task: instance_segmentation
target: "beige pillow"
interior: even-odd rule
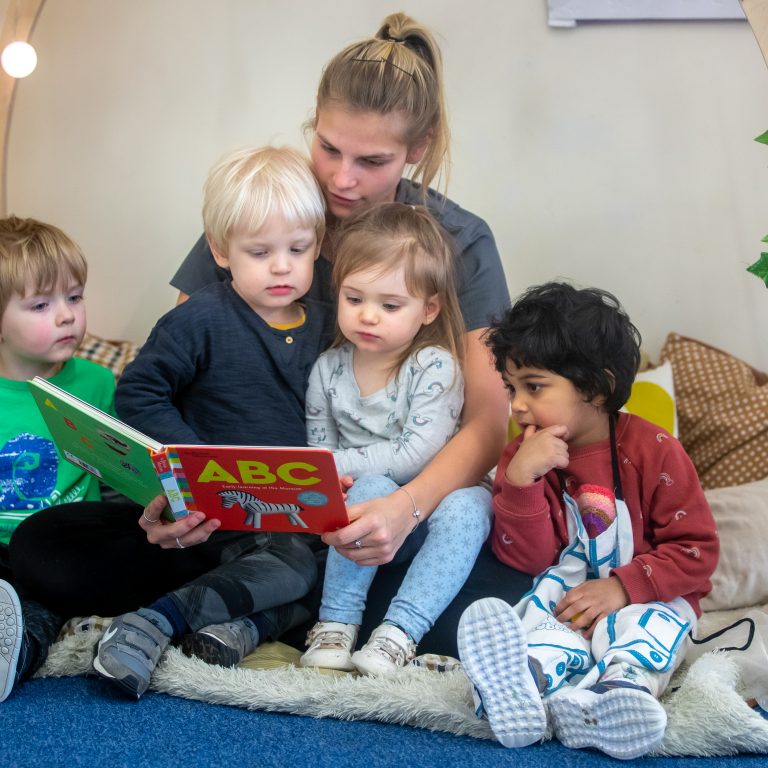
[[[698,341],[675,334],[669,334],[661,353],[661,359],[672,363],[680,440],[695,465],[702,486],[706,489],[739,485],[768,477],[768,375],[752,368],[745,362],[725,352]]]
[[[740,486],[718,488],[704,492],[712,510],[718,529],[720,541],[720,561],[712,578],[713,590],[701,603],[702,610],[709,611],[747,607],[768,602],[768,478],[760,481]]]

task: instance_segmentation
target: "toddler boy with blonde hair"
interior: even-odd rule
[[[167,444],[305,445],[304,396],[311,366],[332,337],[332,316],[327,308],[306,298],[326,224],[323,197],[306,159],[293,149],[268,147],[231,153],[212,169],[205,185],[203,215],[205,230],[217,264],[230,272],[229,280],[202,288],[159,320],[136,360],[123,373],[115,396],[118,413],[125,422]],[[94,665],[96,672],[138,698],[148,687],[151,673],[167,643],[185,638],[185,651],[217,664],[235,665],[259,643],[308,618],[287,607],[308,593],[317,579],[316,559],[304,535],[214,531],[209,540],[189,550],[209,564],[199,576],[155,599],[150,605],[115,618],[99,646]],[[232,622],[253,615],[256,621]]]

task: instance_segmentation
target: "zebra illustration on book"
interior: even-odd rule
[[[304,509],[295,503],[284,503],[276,504],[263,501],[253,494],[240,490],[225,490],[218,493],[222,500],[222,508],[229,509],[237,505],[241,506],[246,513],[244,524],[257,528],[261,528],[261,516],[265,514],[286,514],[292,525],[307,528],[307,524],[301,519],[300,514]]]

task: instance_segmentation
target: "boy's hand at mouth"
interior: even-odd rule
[[[533,425],[527,425],[523,433],[523,440],[516,454],[508,464],[505,475],[507,480],[513,485],[529,485],[554,468],[564,469],[568,466],[569,460],[568,446],[566,441],[568,437],[568,428],[564,425],[554,425],[540,429]]]

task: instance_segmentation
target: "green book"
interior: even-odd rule
[[[156,472],[152,454],[163,450],[163,446],[158,442],[40,377],[29,382],[32,394],[56,445],[63,457],[96,477],[102,482],[144,507],[157,496],[164,493],[164,488]],[[170,521],[174,516],[167,516]]]

